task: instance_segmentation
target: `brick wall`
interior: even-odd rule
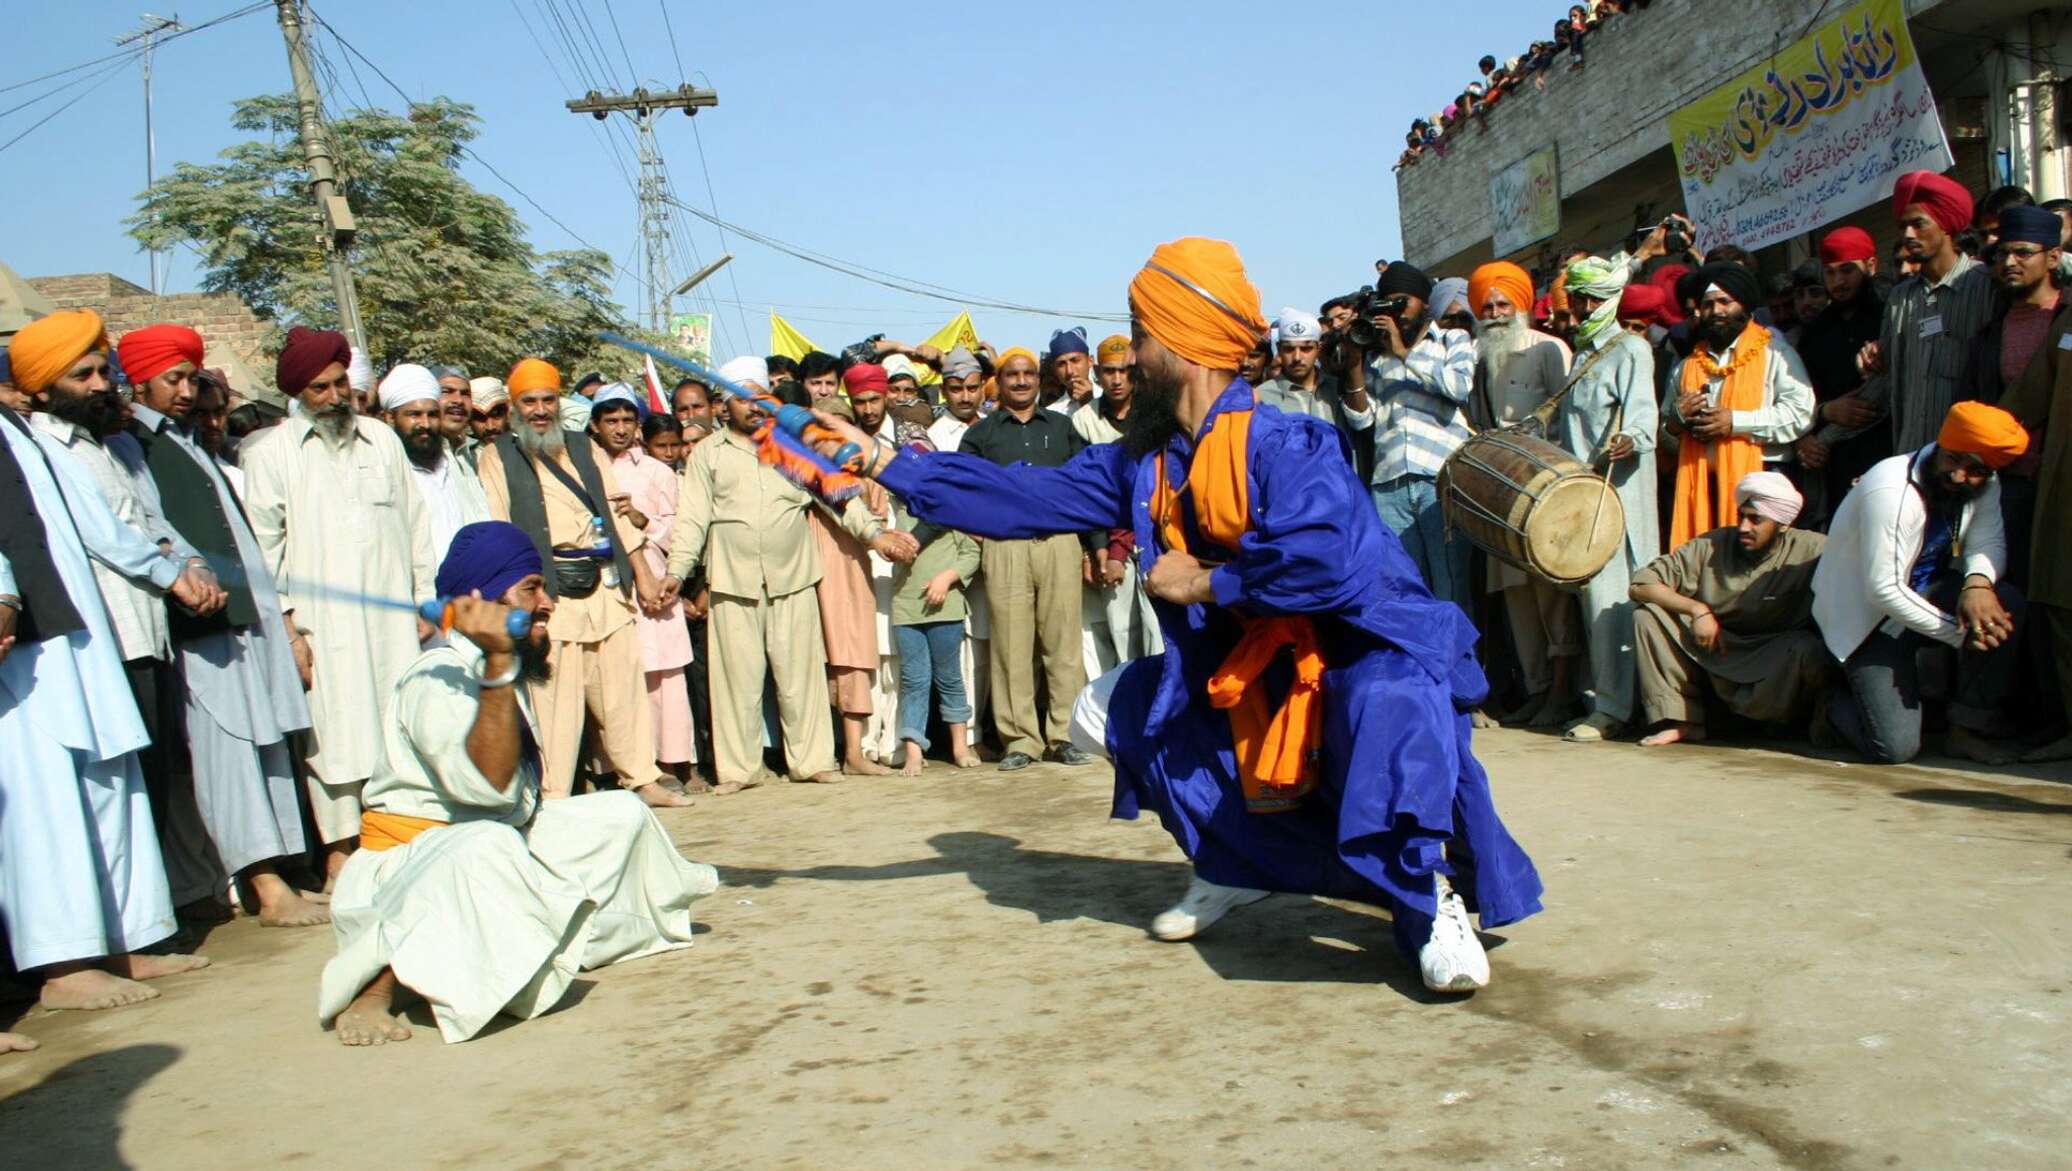
[[[272,363],[264,357],[270,342],[270,324],[260,319],[235,296],[228,294],[184,293],[155,296],[147,290],[109,273],[30,277],[27,282],[61,309],[90,308],[102,314],[112,339],[118,340],[125,331],[157,322],[170,322],[196,329],[208,344],[213,365],[219,351],[226,350],[251,370],[266,370]]]

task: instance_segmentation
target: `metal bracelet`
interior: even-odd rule
[[[513,683],[518,677],[522,670],[522,663],[514,653],[512,667],[494,678],[478,677],[478,688],[484,690],[504,687]]]

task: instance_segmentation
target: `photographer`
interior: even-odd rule
[[[1434,481],[1447,458],[1470,436],[1465,410],[1473,388],[1475,350],[1469,333],[1440,329],[1428,314],[1433,280],[1405,262],[1389,264],[1345,334],[1369,353],[1365,379],[1374,401],[1374,464],[1370,479],[1372,496],[1383,522],[1396,532],[1435,596],[1466,609],[1471,605],[1470,547],[1464,537],[1448,537]]]

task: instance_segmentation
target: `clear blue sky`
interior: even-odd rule
[[[874,268],[997,299],[1055,308],[1121,311],[1127,279],[1157,242],[1188,233],[1227,237],[1239,246],[1271,316],[1283,303],[1308,306],[1371,278],[1371,261],[1399,247],[1392,167],[1409,120],[1457,94],[1482,53],[1517,54],[1566,8],[1562,0],[1487,0],[1405,20],[1406,4],[1076,3],[676,3],[667,6],[685,70],[719,90],[721,105],[696,117],[721,216],[771,236]],[[639,261],[634,200],[597,124],[561,108],[583,86],[539,0],[316,0],[315,9],[416,99],[442,94],[472,104],[486,120],[478,153],[562,221],[624,266],[616,293],[632,307]],[[141,78],[136,66],[0,118],[0,143],[82,91],[85,98],[1,153],[0,257],[24,275],[107,270],[144,284],[147,261],[120,228],[144,182]],[[732,272],[705,285],[721,318],[717,351],[764,350],[771,304],[828,349],[879,330],[914,341],[949,318],[953,307],[878,287],[734,238]],[[237,138],[226,121],[232,99],[290,88],[283,44],[270,8],[163,46],[155,70],[158,165],[208,161]],[[105,55],[147,8],[141,2],[23,3],[11,21],[0,87]],[[580,8],[603,42],[603,85],[674,84],[678,71],[658,0],[554,0],[565,21]],[[709,208],[692,122],[677,114],[660,122],[659,135],[679,195]],[[983,310],[973,314],[990,341],[1039,345],[1061,321]],[[543,251],[577,242],[472,162],[467,177],[515,206]],[[345,88],[326,97],[333,105],[363,105],[343,50],[318,35]],[[192,25],[242,6],[240,0],[190,0],[177,14]],[[168,291],[197,286],[195,255],[174,254]],[[397,94],[361,65],[358,77],[376,103],[399,109]],[[706,260],[722,251],[716,230],[699,224],[689,241]],[[0,111],[72,78],[0,92]]]

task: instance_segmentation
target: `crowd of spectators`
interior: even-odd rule
[[[1406,147],[1396,167],[1415,165],[1428,154],[1444,156],[1451,140],[1472,119],[1479,129],[1484,119],[1506,100],[1517,101],[1521,89],[1529,82],[1535,92],[1545,90],[1547,73],[1564,60],[1568,69],[1579,71],[1585,67],[1588,38],[1619,17],[1650,5],[1653,0],[1589,0],[1571,5],[1565,15],[1554,24],[1550,39],[1534,41],[1524,53],[1501,60],[1492,54],[1481,57],[1477,66],[1479,74],[1449,103],[1429,115],[1414,119],[1406,135]]]

